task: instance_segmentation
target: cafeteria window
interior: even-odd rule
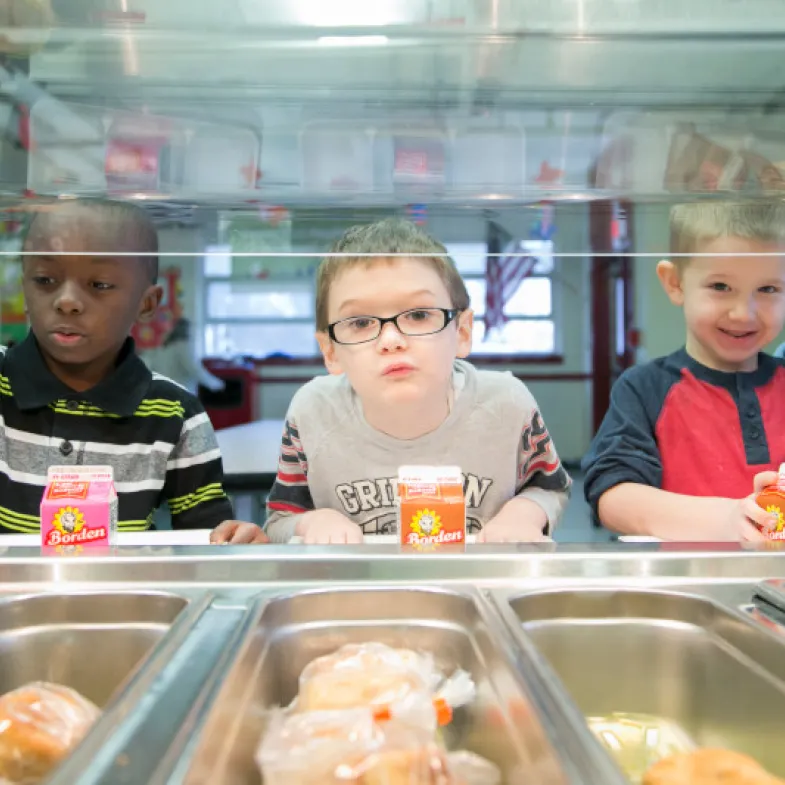
[[[485,322],[487,286],[486,268],[487,264],[487,246],[485,242],[475,243],[445,244],[465,282],[475,316],[473,355],[552,355],[556,352],[557,339],[554,307],[556,278],[552,241],[533,240],[522,243],[522,249],[536,259],[531,271],[510,295],[504,305],[505,322],[502,327],[493,329],[486,339]]]
[[[297,256],[281,260],[291,271],[291,275],[257,279],[252,273],[237,276],[230,249],[225,246],[211,246],[204,257],[204,276],[205,352],[209,357],[236,356],[268,357],[275,354],[293,357],[313,357],[319,353],[315,338],[314,287],[313,263],[299,270]],[[504,308],[506,321],[486,338],[484,321],[487,289],[486,268],[487,244],[483,243],[447,244],[447,249],[465,280],[475,314],[473,355],[552,355],[555,351],[557,338],[554,311],[554,262],[551,241],[531,241],[525,249],[538,259],[533,268],[508,298]]]
[[[280,265],[288,270],[288,274],[260,278],[254,271],[252,262],[238,272],[238,266],[228,246],[210,246],[204,256],[204,349],[206,355],[217,357],[243,356],[264,357],[283,355],[294,357],[312,357],[318,354],[315,331],[313,260],[308,266],[299,263],[302,257],[280,258]]]

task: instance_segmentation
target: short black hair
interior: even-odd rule
[[[24,235],[23,250],[27,250],[29,240],[38,233],[46,233],[46,221],[57,214],[61,210],[84,210],[99,218],[109,226],[109,233],[119,243],[117,248],[97,249],[108,253],[112,251],[138,252],[151,282],[156,284],[159,274],[159,246],[157,232],[149,215],[142,207],[130,202],[96,198],[80,198],[54,204],[35,212],[28,224]]]

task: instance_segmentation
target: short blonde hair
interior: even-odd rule
[[[709,202],[697,202],[675,205],[670,212],[670,253],[685,255],[680,259],[675,257],[674,262],[684,264],[688,256],[697,252],[702,245],[722,237],[737,237],[765,242],[785,244],[785,204],[781,201],[758,201],[738,202],[715,201]]]
[[[325,257],[322,261],[317,272],[316,295],[316,325],[318,332],[326,331],[329,325],[328,302],[331,287],[341,272],[359,265],[369,266],[394,254],[420,258],[432,266],[444,283],[448,291],[453,309],[465,310],[470,307],[470,299],[464,282],[445,247],[413,223],[400,219],[390,218],[370,224],[351,227],[330,249],[330,253],[342,255]]]

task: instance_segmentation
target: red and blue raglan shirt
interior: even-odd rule
[[[783,361],[761,353],[757,370],[743,373],[726,373],[707,368],[693,359],[683,349],[668,356],[625,371],[612,388],[610,407],[583,461],[586,498],[596,515],[600,497],[609,489],[623,483],[638,483],[685,495],[741,498],[753,492],[753,478],[759,472],[776,469],[785,459],[785,367]]]

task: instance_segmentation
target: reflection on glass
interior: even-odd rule
[[[207,307],[208,319],[252,319],[281,317],[286,319],[297,318],[312,318],[314,306],[311,287],[299,288],[263,281],[245,281],[234,283],[208,282]]]
[[[491,333],[485,341],[485,324],[480,320],[475,320],[473,354],[503,354],[507,355],[524,354],[549,354],[555,352],[555,326],[553,320],[515,320],[507,322],[501,329]]]
[[[316,355],[318,351],[315,336],[315,325],[306,323],[236,324],[226,322],[217,324],[208,324],[205,328],[205,348],[208,355],[222,357],[246,356],[255,357],[267,357],[278,354],[294,357],[311,357]]]

